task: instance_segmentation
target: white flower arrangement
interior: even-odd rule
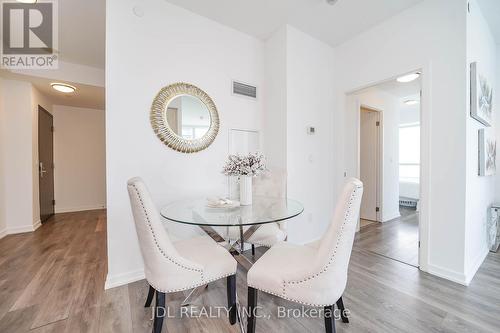
[[[228,160],[223,168],[222,173],[228,176],[236,176],[239,178],[242,176],[258,176],[262,172],[266,170],[265,159],[264,155],[260,153],[256,152],[257,153],[251,153],[247,155],[241,155],[237,154],[228,156]]]

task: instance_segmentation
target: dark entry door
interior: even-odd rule
[[[39,161],[39,188],[40,210],[40,216],[41,222],[44,222],[54,214],[54,208],[55,204],[54,195],[54,178],[53,147],[53,116],[47,111],[40,106],[39,105],[38,120],[38,139]]]

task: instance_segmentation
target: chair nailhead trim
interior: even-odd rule
[[[175,260],[168,256],[159,245],[157,241],[157,239],[153,229],[147,212],[144,206],[144,204],[140,194],[134,183],[133,185],[131,185],[134,189],[141,204],[142,209],[147,221],[147,224],[151,232],[155,244],[160,253],[168,260],[178,266],[184,269],[197,272],[200,272],[202,284],[204,284],[204,273],[202,269],[192,268],[179,263]],[[153,286],[156,290],[163,292],[165,292],[158,289],[157,289]]]
[[[295,281],[283,281],[283,286],[282,295],[275,295],[289,300],[293,300],[286,297],[286,286],[292,284],[300,284],[307,281],[311,280],[317,277],[326,272],[332,263],[334,262],[338,247],[343,236],[344,229],[348,219],[352,216],[352,204],[356,194],[358,190],[362,188],[362,186],[356,186],[351,194],[349,201],[348,208],[345,213],[344,220],[341,227],[340,234],[338,238],[333,252],[330,256],[329,261],[321,271],[310,276],[306,277],[301,280]],[[295,300],[293,301],[304,304],[308,304]],[[264,292],[272,293],[268,291]]]
[[[301,304],[309,306],[319,307],[328,306],[333,305],[331,304],[317,304],[305,302],[288,297],[284,295],[280,295],[277,293],[250,285],[248,285],[248,286],[266,293],[279,297],[286,300]]]
[[[200,282],[200,283],[189,286],[185,288],[172,289],[166,290],[159,289],[153,284],[148,281],[148,284],[154,288],[156,290],[160,292],[168,293],[177,292],[183,291],[199,287],[209,283],[230,276],[237,274],[235,270],[234,272],[218,277],[210,279],[210,280]]]

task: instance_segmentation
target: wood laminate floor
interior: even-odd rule
[[[106,233],[105,210],[57,215],[33,233],[7,236],[0,241],[0,332],[119,332],[151,332],[150,310],[143,307],[148,287],[144,280],[120,287],[103,291],[106,272]],[[350,324],[337,323],[337,332],[498,332],[500,327],[500,254],[489,254],[470,286],[466,287],[423,273],[413,267],[377,254],[361,247],[364,230],[357,236],[350,264],[348,285],[344,297],[345,306],[351,311]],[[315,318],[279,318],[278,306],[300,309],[298,305],[261,293],[258,301],[266,318],[257,319],[257,332],[324,332],[323,320]],[[166,296],[169,308],[176,318],[167,318],[162,332],[239,332],[237,326],[229,326],[225,318],[180,318],[180,303],[185,295],[178,293]],[[194,303],[193,312],[203,306],[224,306],[226,301],[225,281],[219,281],[211,284]],[[239,297],[242,304],[246,304],[245,272],[239,270],[237,280]],[[258,248],[257,257],[263,253],[263,249]]]
[[[384,223],[374,222],[361,224],[361,231],[357,238],[357,246],[367,251],[417,267],[418,263],[419,219],[418,212],[414,210],[405,208],[400,208],[401,217],[395,219]]]

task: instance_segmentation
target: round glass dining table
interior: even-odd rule
[[[242,254],[245,242],[253,235],[261,225],[271,223],[278,223],[295,217],[302,213],[304,209],[302,204],[292,199],[284,198],[254,196],[252,205],[231,207],[217,208],[209,207],[207,199],[193,199],[174,202],[163,207],[160,212],[162,217],[172,222],[199,226],[204,232],[217,242],[221,244],[226,243],[229,251],[233,254]],[[224,237],[223,233],[221,229],[227,230],[232,227],[239,229],[239,239],[231,243],[228,236]],[[253,262],[244,256],[240,256],[242,260],[236,260],[247,270],[252,266]]]
[[[161,216],[170,222],[199,226],[205,233],[218,243],[226,247],[243,269],[248,271],[254,263],[254,259],[248,257],[243,253],[245,241],[249,239],[261,225],[272,223],[278,223],[295,217],[302,213],[304,209],[302,204],[297,201],[285,198],[265,197],[254,196],[252,205],[220,208],[209,207],[207,199],[195,199],[178,201],[167,205],[160,210]],[[204,286],[193,289],[180,305],[187,306],[204,290]],[[230,242],[228,228],[239,228],[239,240]],[[238,298],[236,294],[238,308],[237,313],[240,325],[240,331],[244,332]],[[222,236],[221,228],[226,230],[226,237]]]
[[[257,196],[253,198],[253,204],[247,206],[227,207],[219,208],[209,207],[206,199],[195,199],[178,201],[167,205],[161,209],[161,215],[168,220],[175,222],[186,224],[202,226],[226,226],[233,227],[259,225],[270,223],[278,222],[293,218],[302,213],[304,209],[301,203],[292,199],[269,197],[259,197]]]

